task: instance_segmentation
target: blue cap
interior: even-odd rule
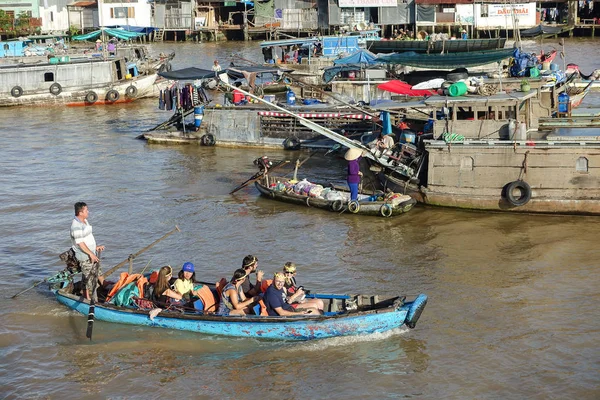
[[[182,270],[185,272],[191,272],[191,273],[195,272],[194,264],[190,262],[187,262],[183,264],[183,266]]]

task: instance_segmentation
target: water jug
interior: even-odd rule
[[[296,99],[295,94],[292,90],[288,90],[287,95],[287,104],[290,105],[295,105],[295,103]]]
[[[570,98],[568,94],[564,92],[563,92],[559,94],[558,99],[558,112],[561,113],[567,113],[569,109],[569,106]]]

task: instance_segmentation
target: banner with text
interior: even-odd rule
[[[510,5],[492,4],[488,4],[489,17],[510,15],[513,13],[517,15],[529,15],[530,11],[529,4],[516,4]]]
[[[353,8],[374,7],[397,7],[397,0],[339,0],[339,8]]]

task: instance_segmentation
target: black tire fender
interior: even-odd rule
[[[358,201],[354,200],[355,201],[350,201],[348,204],[348,210],[352,213],[358,213],[360,209],[360,205]]]
[[[283,146],[285,150],[296,150],[300,148],[300,142],[298,138],[294,137],[287,137],[283,142]]]
[[[126,96],[130,98],[134,98],[137,96],[138,92],[137,86],[131,85],[127,87],[125,92]]]
[[[23,93],[23,89],[19,86],[16,86],[11,89],[11,95],[16,98],[20,97]]]
[[[209,133],[207,133],[201,137],[201,141],[202,145],[207,146],[214,146],[216,143],[216,139],[214,135]]]
[[[504,191],[506,200],[513,206],[522,206],[528,203],[531,199],[532,193],[530,185],[526,182],[522,180],[518,180],[509,183],[506,185]]]
[[[447,74],[446,79],[447,81],[456,82],[460,80],[467,79],[469,76],[468,72],[452,72]]]
[[[336,200],[332,202],[330,206],[332,211],[336,212],[340,212],[341,211],[343,207],[343,203],[342,200]]]
[[[50,93],[56,96],[60,94],[62,91],[62,87],[59,83],[55,82],[49,88]]]
[[[380,214],[384,217],[391,217],[393,213],[393,207],[389,204],[386,203],[382,205],[380,209]]]
[[[119,91],[112,89],[106,93],[106,100],[110,102],[114,102],[118,100],[120,97]]]
[[[98,96],[94,91],[90,91],[86,94],[85,98],[85,102],[89,104],[93,104],[98,100]]]

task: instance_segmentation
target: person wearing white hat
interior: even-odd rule
[[[363,174],[360,170],[360,161],[362,157],[362,151],[357,148],[350,148],[345,154],[344,158],[349,161],[348,164],[348,169],[347,182],[350,189],[351,195],[351,201],[356,201],[358,197],[358,187]]]

